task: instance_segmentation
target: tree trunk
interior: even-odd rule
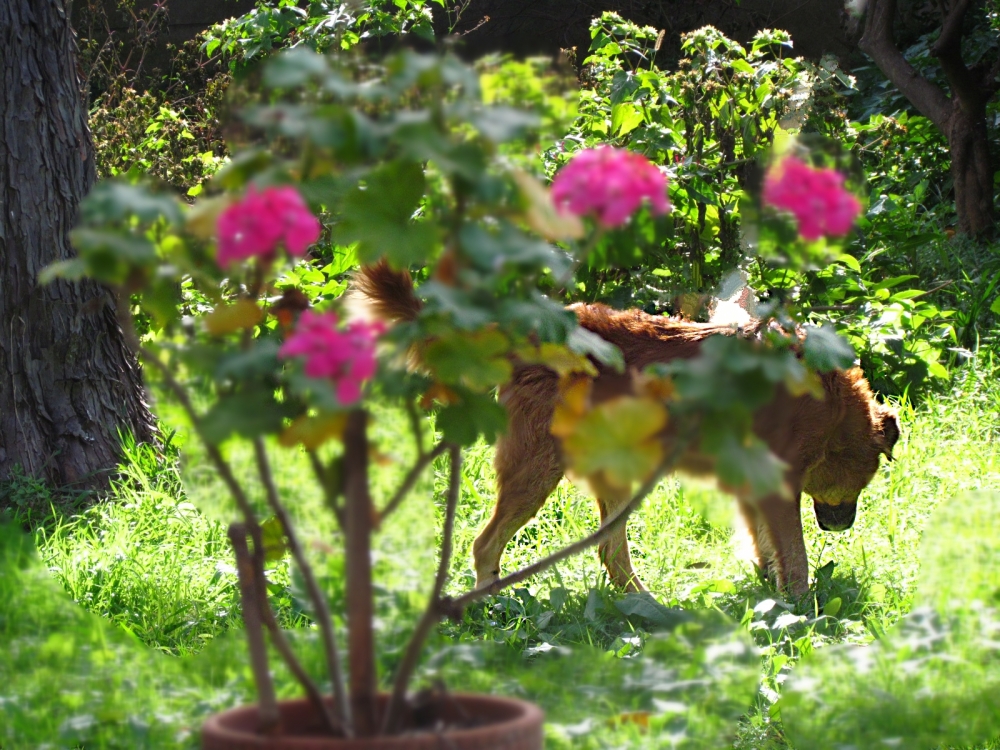
[[[955,106],[947,136],[949,146],[959,232],[969,235],[977,235],[989,231],[994,225],[994,205],[993,172],[984,107],[982,112],[966,113],[962,106]]]
[[[131,430],[140,442],[152,437],[153,423],[143,397],[141,376],[135,357],[127,350],[115,316],[114,299],[108,290],[92,282],[37,285],[38,272],[48,264],[74,255],[68,239],[81,200],[94,182],[94,152],[78,87],[75,45],[64,0],[0,0],[0,315],[0,480],[6,479],[18,464],[26,474],[63,486],[97,488],[106,482],[120,455],[118,430]]]

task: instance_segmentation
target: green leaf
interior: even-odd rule
[[[473,126],[477,128],[486,138],[494,143],[504,143],[522,136],[526,131],[539,125],[539,117],[531,112],[504,106],[493,106],[476,110],[469,119]]]
[[[626,135],[640,125],[643,121],[643,114],[641,109],[631,102],[623,102],[612,107],[611,114],[611,127],[614,134],[619,137]]]
[[[624,597],[614,602],[614,606],[621,612],[627,616],[638,616],[657,626],[673,627],[680,623],[692,619],[690,614],[678,608],[669,608],[657,601],[653,595],[648,592],[629,593]]]
[[[334,231],[337,241],[341,244],[357,243],[357,255],[362,262],[371,264],[383,256],[399,267],[426,261],[437,243],[437,230],[432,224],[411,221],[424,193],[425,181],[423,170],[418,162],[397,160],[388,163],[369,173],[365,184],[348,193],[343,203],[343,219]]]
[[[509,298],[502,301],[497,312],[497,319],[507,331],[516,334],[525,335],[534,334],[540,341],[562,343],[567,341],[567,336],[577,329],[577,319],[573,313],[537,291],[533,291],[530,299]]]
[[[288,543],[281,523],[275,515],[260,523],[262,542],[264,549],[264,558],[266,562],[277,562],[283,558],[288,549]]]
[[[810,367],[823,372],[835,369],[847,369],[853,364],[856,358],[856,354],[850,344],[830,326],[817,327],[813,326],[806,326],[806,337],[803,343],[803,349],[806,362]]]
[[[1000,315],[1000,296],[998,296],[993,302],[990,307],[990,311],[996,314]]]
[[[77,257],[55,262],[48,265],[39,272],[38,279],[38,284],[43,285],[48,284],[58,278],[66,279],[72,281],[77,281],[83,278],[87,275],[87,263],[82,259]]]
[[[662,459],[662,444],[656,437],[667,423],[667,411],[660,403],[651,399],[623,396],[601,403],[582,416],[571,433],[562,440],[562,448],[575,474],[589,476],[602,473],[607,482],[619,487],[628,487],[633,481],[641,481],[650,475]]]
[[[560,277],[569,269],[569,258],[550,244],[528,235],[505,222],[498,232],[491,232],[477,224],[466,224],[460,231],[460,241],[463,250],[478,268],[485,272],[495,272],[516,269],[521,271],[538,273],[549,268],[555,276]]]
[[[150,240],[144,236],[110,230],[100,230],[88,228],[79,228],[72,231],[70,235],[73,244],[87,268],[87,274],[93,278],[108,284],[119,285],[123,283],[134,269],[150,266],[157,261],[156,249]]]
[[[753,497],[759,498],[782,491],[786,465],[772,453],[766,444],[752,435],[742,437],[721,425],[706,427],[703,442],[704,449],[716,457],[716,473],[720,481],[729,488],[748,489]]]
[[[249,438],[281,431],[284,418],[291,415],[289,407],[276,402],[271,391],[262,386],[248,388],[236,394],[222,396],[201,419],[201,428],[207,441],[212,444],[219,444],[234,434]]]
[[[264,70],[263,83],[266,88],[290,88],[299,87],[311,80],[323,78],[328,72],[329,67],[325,58],[303,45],[289,50],[283,51],[267,62]]]
[[[232,380],[246,380],[270,374],[276,372],[279,366],[277,355],[280,345],[278,341],[271,339],[258,339],[250,349],[246,351],[240,350],[227,354],[220,358],[214,368],[214,378],[221,383]]]
[[[860,262],[854,257],[846,253],[837,255],[836,260],[847,266],[852,270],[858,273],[861,272]]]
[[[172,225],[178,225],[182,220],[181,205],[173,195],[156,193],[141,185],[134,185],[118,180],[106,180],[96,184],[81,204],[80,213],[82,223],[95,226],[117,223],[134,216],[145,224],[150,224],[162,218]]]
[[[463,391],[461,403],[448,406],[442,409],[437,416],[436,425],[442,432],[445,439],[459,445],[471,445],[482,435],[488,443],[494,442],[497,435],[505,430],[507,425],[507,412],[490,394],[476,394]]]
[[[510,378],[513,370],[511,363],[506,356],[509,351],[510,343],[505,335],[496,329],[488,329],[470,333],[459,332],[437,338],[426,347],[423,356],[424,362],[442,382],[462,385],[476,392],[482,392],[507,382]]]
[[[639,84],[635,75],[629,71],[618,70],[613,77],[610,90],[610,101],[613,106],[625,101],[631,100],[634,94],[639,88]]]
[[[618,372],[624,372],[624,359],[619,348],[603,339],[598,335],[581,327],[577,327],[568,336],[566,342],[570,349],[579,354],[592,356],[600,362]]]

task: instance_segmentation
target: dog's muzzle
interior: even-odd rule
[[[819,527],[825,531],[843,531],[852,527],[856,517],[857,501],[847,501],[834,505],[826,504],[814,500],[814,509]]]

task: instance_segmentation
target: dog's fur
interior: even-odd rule
[[[889,457],[900,432],[895,411],[876,402],[859,368],[825,373],[820,376],[825,397],[793,396],[780,387],[772,401],[755,414],[754,431],[787,466],[785,478],[792,500],[775,494],[758,501],[737,493],[738,505],[751,533],[759,566],[774,576],[779,587],[798,597],[808,589],[809,575],[800,510],[802,491],[812,496],[818,523],[825,530],[845,530],[853,524],[859,495],[877,473],[880,453]],[[540,365],[516,365],[512,381],[500,390],[500,400],[509,414],[508,430],[497,442],[495,462],[499,497],[492,517],[473,544],[478,587],[488,585],[499,577],[502,552],[515,533],[537,513],[563,476],[565,468],[558,441],[549,431],[559,391],[557,374]],[[571,306],[583,327],[620,348],[628,373],[678,358],[694,358],[705,338],[715,334],[733,334],[734,327],[708,323],[695,323],[649,315],[637,310],[615,311],[602,305],[580,304]],[[363,268],[355,279],[355,288],[368,299],[376,315],[385,320],[412,320],[421,308],[409,275],[381,264]],[[642,590],[631,563],[624,527],[600,547],[600,555],[613,582],[625,590]],[[594,403],[631,392],[631,377],[600,367],[592,389]],[[629,494],[612,486],[592,486],[603,522],[629,500]],[[680,459],[679,470],[694,475],[712,474],[712,461],[692,449]]]

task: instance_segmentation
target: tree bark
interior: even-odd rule
[[[992,159],[989,151],[985,104],[980,111],[970,113],[956,106],[946,134],[949,146],[959,232],[970,235],[980,235],[992,229],[995,223],[993,172]]]
[[[0,5],[0,317],[0,481],[18,465],[27,474],[63,486],[100,488],[116,465],[120,451],[119,430],[131,430],[140,442],[151,438],[154,424],[146,405],[137,360],[127,349],[116,319],[114,295],[94,282],[37,284],[38,272],[48,264],[74,255],[68,237],[80,203],[95,179],[94,152],[78,87],[75,45],[64,0],[1,0]]]
[[[952,0],[944,12],[941,32],[930,52],[937,57],[948,80],[950,96],[938,85],[920,75],[904,57],[895,43],[893,25],[896,19],[896,0],[870,0],[865,19],[865,28],[859,46],[920,113],[932,121],[946,137],[949,147],[959,232],[976,236],[993,229],[995,221],[992,160],[990,155],[986,119],[987,104],[997,91],[997,60],[983,61],[976,70],[969,70],[960,55],[963,21],[971,5],[971,0]]]

